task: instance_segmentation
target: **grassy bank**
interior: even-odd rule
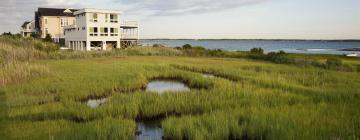
[[[41,55],[37,55],[30,59],[17,58],[11,59],[2,59],[2,66],[11,65],[16,61],[16,67],[10,67],[6,70],[1,69],[3,77],[8,76],[10,80],[2,83],[0,94],[0,118],[1,138],[10,139],[135,139],[135,121],[144,119],[148,120],[165,117],[162,125],[166,139],[304,139],[360,139],[360,112],[357,108],[360,104],[360,96],[358,90],[360,86],[360,73],[353,71],[348,72],[311,66],[300,67],[293,64],[277,64],[271,61],[255,59],[250,59],[242,52],[229,58],[234,52],[224,52],[223,56],[211,55],[198,56],[183,50],[159,47],[151,48],[139,48],[106,52],[46,51],[36,49]],[[179,78],[193,88],[189,93],[165,93],[160,95],[156,93],[147,93],[141,89],[153,78]],[[89,108],[83,101],[88,98],[107,97],[108,101],[103,105],[95,109]],[[347,60],[339,57],[345,64],[358,65],[360,61],[356,59]],[[211,79],[202,76],[202,72],[217,76]],[[327,57],[317,59],[325,64]],[[17,63],[24,65],[25,70],[17,67]],[[15,69],[20,73],[9,76]],[[296,55],[289,55],[293,57],[303,58]],[[11,47],[22,47],[15,45]]]

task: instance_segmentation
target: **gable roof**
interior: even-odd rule
[[[76,16],[72,13],[78,10],[76,9],[66,9],[50,8],[38,8],[38,12],[37,10],[38,16],[64,16],[73,17]]]
[[[23,23],[21,27],[24,28],[26,28],[26,25],[30,23],[31,22],[27,21]]]

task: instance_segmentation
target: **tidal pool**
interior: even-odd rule
[[[166,92],[183,92],[190,91],[190,88],[182,82],[174,80],[152,80],[146,87],[146,91],[151,92],[163,93]]]
[[[91,108],[96,108],[103,104],[107,101],[107,98],[103,98],[99,99],[91,99],[87,101],[87,106],[89,106]]]
[[[141,121],[137,122],[136,135],[136,140],[159,140],[163,139],[163,130],[161,126],[161,120],[158,120],[154,121]]]

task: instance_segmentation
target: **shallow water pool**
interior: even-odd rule
[[[190,91],[190,88],[184,83],[180,81],[172,80],[152,80],[146,87],[146,91],[149,92],[155,92],[159,93],[170,92],[185,92]]]

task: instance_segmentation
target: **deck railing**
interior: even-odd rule
[[[121,22],[121,27],[136,27],[137,28],[138,26],[138,22],[136,21],[125,21]]]
[[[138,35],[136,34],[122,33],[121,35],[121,39],[138,39]]]
[[[30,29],[23,29],[22,27],[21,31],[24,32],[34,32],[34,30]]]

